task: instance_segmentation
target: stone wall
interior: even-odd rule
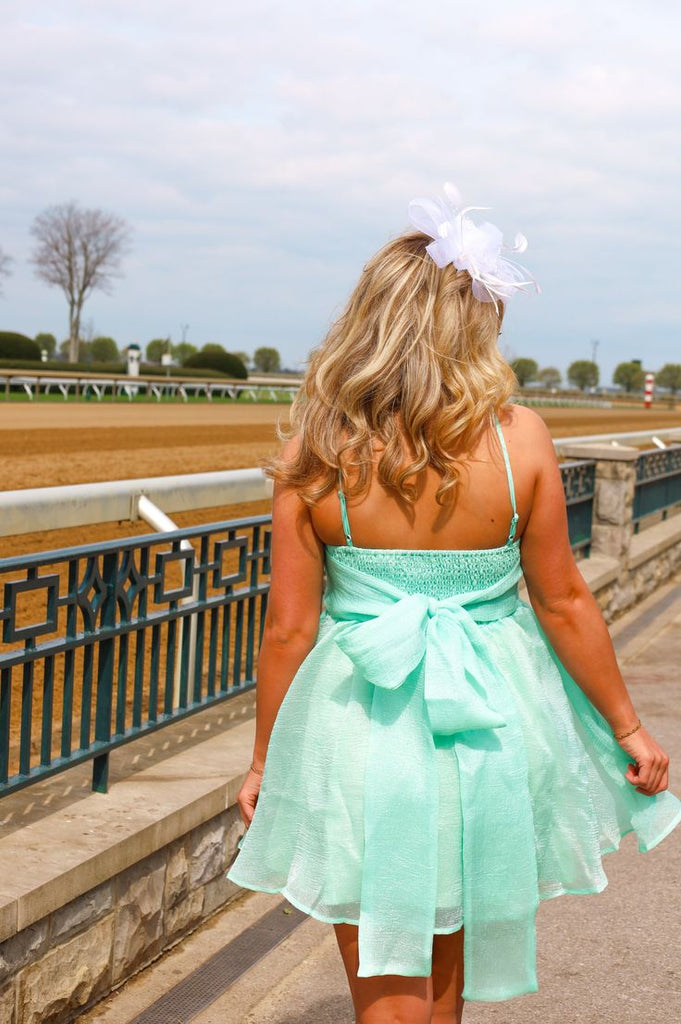
[[[581,444],[562,448],[562,453],[569,457],[594,459],[596,463],[591,550],[590,557],[579,564],[580,568],[589,583],[607,622],[613,621],[653,591],[681,568],[681,514],[647,527],[644,522],[641,533],[634,533],[633,509],[636,480],[636,460],[640,453],[638,449],[621,446],[615,447],[599,444]]]
[[[177,942],[200,923],[242,891],[224,877],[243,829],[236,807],[232,807],[23,930],[0,944],[0,1023],[5,1024],[65,1024]]]

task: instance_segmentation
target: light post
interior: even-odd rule
[[[599,345],[599,339],[591,339],[592,353],[592,362],[596,364],[597,357],[597,353]]]

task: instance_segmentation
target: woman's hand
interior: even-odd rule
[[[249,827],[255,810],[261,785],[262,777],[251,768],[249,770],[245,780],[237,796],[237,802],[241,818],[247,828]]]
[[[625,777],[639,792],[651,796],[668,789],[668,773],[669,757],[643,726],[630,736],[619,741],[619,745],[632,757],[633,763],[629,764]]]

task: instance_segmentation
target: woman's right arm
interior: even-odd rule
[[[565,500],[561,474],[550,435],[539,417],[533,417],[527,428],[533,435],[522,447],[534,453],[538,467],[531,510],[522,538],[522,564],[531,605],[549,641],[566,670],[608,722],[615,735],[626,733],[637,725],[638,717],[619,669],[607,627],[597,603],[577,567],[569,541]],[[640,792],[652,795],[668,787],[668,757],[643,727],[620,743],[634,761],[625,776]]]

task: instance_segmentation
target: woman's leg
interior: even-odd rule
[[[343,923],[334,925],[335,932],[348,980],[355,1011],[356,1024],[432,1024],[432,981],[430,977],[407,977],[399,975],[388,975],[365,978],[357,978],[357,972],[359,963],[357,926]]]
[[[433,937],[432,984],[433,997],[432,1024],[461,1024],[464,1005],[462,997],[463,983],[463,928],[451,934],[438,934]]]

